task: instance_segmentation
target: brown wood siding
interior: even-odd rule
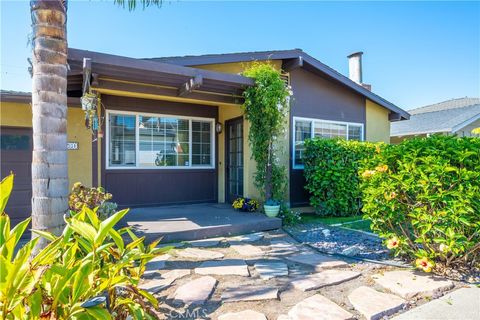
[[[365,128],[366,113],[365,106],[365,98],[342,85],[331,80],[328,80],[303,69],[296,69],[290,72],[290,81],[294,96],[293,95],[292,107],[290,115],[290,131],[289,135],[290,143],[290,159],[289,163],[290,171],[290,201],[292,206],[301,206],[308,205],[309,201],[309,197],[308,192],[304,189],[305,181],[303,173],[303,169],[292,169],[293,133],[293,117],[300,117],[321,119],[335,121],[363,123]]]
[[[217,189],[218,139],[215,133],[215,157],[213,161],[217,166],[213,169],[106,169],[106,144],[104,138],[102,145],[102,183],[108,192],[112,193],[114,201],[122,207],[149,206],[191,203],[212,202],[217,202]],[[151,100],[102,95],[102,101],[107,109],[112,110],[141,112],[171,115],[212,118],[218,121],[218,107],[201,105]]]

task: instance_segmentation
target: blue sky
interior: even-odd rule
[[[68,39],[70,47],[134,57],[146,57],[301,48],[311,55],[344,74],[348,74],[347,55],[355,51],[364,51],[364,82],[372,84],[373,91],[401,107],[406,109],[464,96],[480,96],[480,2],[233,2],[207,2],[177,1],[165,2],[162,8],[137,9],[133,12],[114,6],[113,0],[97,1],[81,1],[69,0]],[[30,91],[31,83],[27,71],[30,48],[27,43],[30,30],[29,1],[1,1],[1,89]]]

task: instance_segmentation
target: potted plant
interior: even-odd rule
[[[285,152],[284,145],[280,142],[286,135],[285,127],[288,120],[290,105],[291,88],[285,84],[280,71],[271,64],[257,62],[245,71],[244,75],[255,79],[255,85],[246,89],[244,93],[245,102],[243,106],[246,118],[250,125],[248,137],[252,153],[252,157],[256,162],[255,186],[260,190],[265,199],[264,208],[265,214],[270,217],[278,216],[280,209],[280,200],[284,198],[287,175],[283,164],[280,155]]]
[[[265,202],[264,206],[264,210],[265,214],[269,217],[275,217],[279,214],[280,208],[280,201],[279,201],[273,199],[269,199]]]

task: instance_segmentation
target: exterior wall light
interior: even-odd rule
[[[223,133],[222,132],[222,128],[223,130],[222,124],[219,122],[217,122],[215,126],[215,130],[217,134]]]

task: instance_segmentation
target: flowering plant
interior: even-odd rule
[[[253,212],[257,210],[259,206],[259,203],[255,200],[253,199],[240,197],[235,200],[232,205],[233,208],[240,211],[251,212]]]

